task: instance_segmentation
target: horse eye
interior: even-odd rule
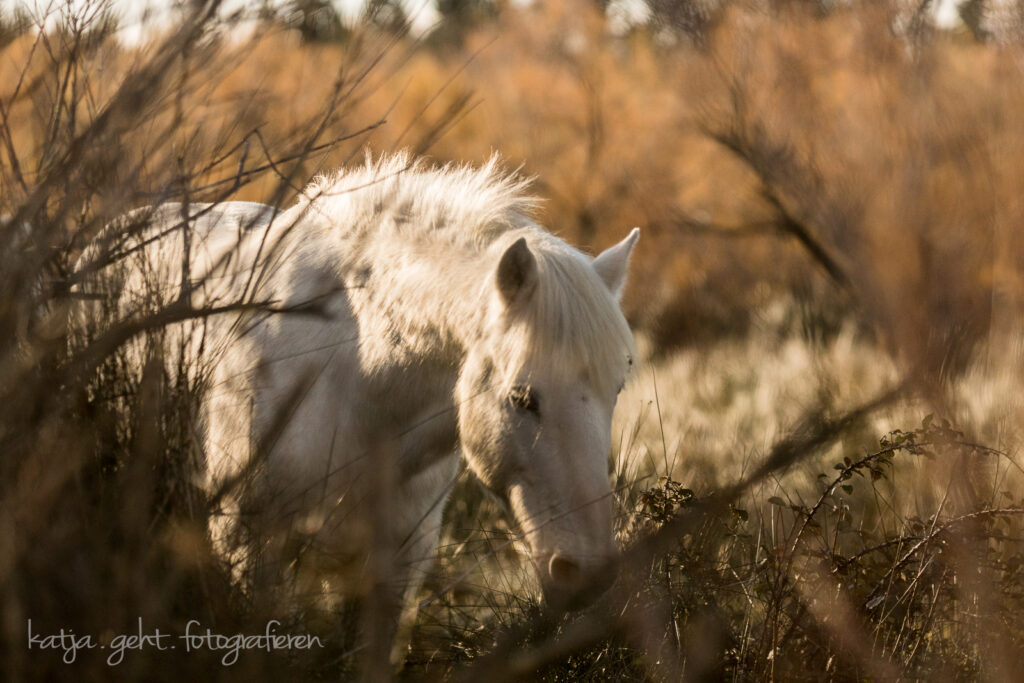
[[[529,387],[521,386],[512,387],[508,399],[512,405],[519,409],[527,411],[539,416],[539,402],[535,394]]]

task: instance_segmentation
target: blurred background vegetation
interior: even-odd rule
[[[129,329],[85,344],[66,326],[74,261],[103,224],[133,208],[165,201],[251,200],[286,206],[315,173],[403,147],[438,161],[483,161],[495,151],[535,180],[542,225],[592,253],[642,227],[624,307],[647,356],[621,400],[613,440],[626,571],[608,600],[581,617],[545,614],[502,511],[466,479],[450,508],[438,576],[428,584],[406,677],[574,678],[927,678],[1012,680],[1022,650],[1020,421],[1023,397],[1024,227],[1024,5],[1008,0],[968,0],[962,3],[683,0],[526,2],[448,0],[429,3],[296,1],[249,7],[182,2],[138,26],[104,1],[0,6],[0,264],[0,585],[3,589],[0,656],[8,678],[221,675],[332,677],[352,668],[344,646],[307,662],[253,655],[226,672],[211,658],[138,654],[115,671],[92,659],[69,666],[24,648],[26,618],[86,633],[121,632],[140,616],[173,629],[187,618],[205,618],[226,633],[258,622],[209,553],[186,408],[173,378],[159,378],[151,391],[110,362]],[[328,617],[306,619],[308,628],[337,628]]]

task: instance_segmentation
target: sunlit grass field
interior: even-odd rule
[[[704,675],[804,678],[914,675],[909,672],[948,667],[968,679],[979,675],[970,621],[995,619],[1013,625],[1021,547],[1017,506],[1024,479],[1020,463],[1017,339],[997,353],[978,354],[958,381],[949,384],[946,404],[963,434],[940,428],[927,401],[903,399],[871,413],[807,458],[752,485],[720,515],[680,541],[677,550],[654,564],[640,585],[673,603],[664,646],[682,648]],[[614,458],[620,541],[625,549],[676,510],[745,478],[811,411],[845,412],[893,387],[899,377],[895,361],[848,323],[829,339],[808,340],[794,323],[793,302],[779,302],[759,312],[749,335],[708,348],[683,350],[647,359],[623,392],[616,415]],[[471,655],[494,644],[494,629],[534,617],[539,591],[528,563],[513,553],[515,533],[501,517],[500,508],[468,483],[452,504],[436,582],[427,588],[420,637],[413,650],[419,661],[435,662]],[[986,547],[971,549],[995,595],[967,597],[951,578],[948,555],[963,551],[941,535],[980,511],[991,510],[995,527]],[[825,657],[809,633],[794,637],[792,622],[777,632],[773,619],[802,618],[807,600],[824,603],[816,615],[825,631],[859,627],[872,652],[882,652],[892,666],[860,663],[851,670],[834,651]],[[606,676],[644,677],[646,670],[629,646],[612,641],[547,673],[601,679]],[[722,659],[706,658],[705,647],[719,648]],[[967,478],[974,500],[965,499],[961,478]],[[929,444],[921,448],[893,449],[899,443]],[[864,623],[842,611],[861,611]],[[994,610],[992,614],[977,611],[972,602]],[[698,643],[687,645],[679,634],[688,634]],[[973,460],[957,464],[952,452]],[[872,457],[888,449],[891,458]]]

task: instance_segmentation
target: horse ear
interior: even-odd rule
[[[528,247],[525,238],[521,237],[506,250],[499,261],[496,276],[496,282],[499,293],[507,307],[527,300],[533,293],[536,288],[538,277],[538,271],[536,259]]]
[[[631,253],[639,236],[639,228],[634,228],[624,240],[604,251],[595,258],[592,264],[594,269],[616,299],[621,299],[626,280],[627,269]]]

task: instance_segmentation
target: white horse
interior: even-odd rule
[[[136,212],[109,228],[83,258],[83,268],[94,268],[110,250],[129,253],[92,280],[114,289],[121,315],[183,299],[224,312],[180,325],[177,343],[190,367],[201,368],[207,383],[202,419],[211,490],[230,490],[212,533],[224,556],[240,562],[258,556],[265,575],[294,558],[296,539],[338,577],[344,591],[385,569],[396,592],[415,592],[436,549],[443,507],[457,474],[460,455],[474,474],[511,506],[548,601],[570,608],[602,590],[614,576],[607,568],[615,553],[608,468],[612,412],[635,355],[633,338],[618,305],[638,230],[594,259],[576,250],[529,220],[535,201],[524,194],[525,182],[500,172],[494,159],[482,168],[448,166],[434,170],[400,155],[314,180],[294,207],[282,212],[260,204],[173,205]],[[365,568],[369,547],[389,547],[388,567]],[[133,220],[150,226],[123,237]],[[224,487],[243,478],[245,486]]]

